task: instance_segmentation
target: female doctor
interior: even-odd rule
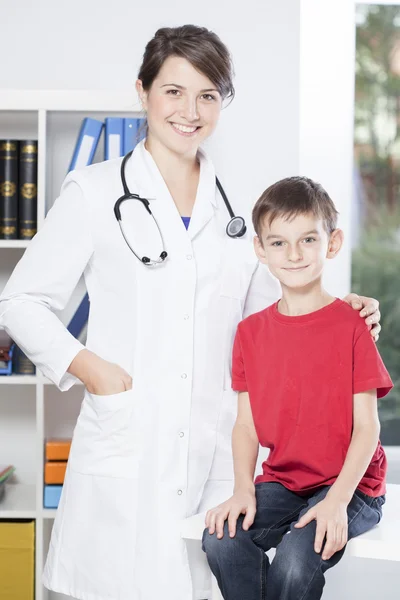
[[[147,45],[136,85],[148,121],[147,137],[124,163],[119,158],[69,173],[52,209],[13,273],[1,297],[0,323],[40,370],[62,390],[67,390],[79,379],[86,388],[74,435],[64,488],[52,535],[44,576],[47,588],[84,600],[198,600],[209,596],[203,552],[192,562],[179,532],[182,519],[221,501],[230,493],[232,474],[230,436],[236,409],[236,393],[230,390],[229,355],[236,326],[243,317],[270,304],[279,297],[279,287],[266,270],[256,262],[249,236],[243,234],[243,222],[234,221],[226,232],[231,216],[217,185],[212,161],[199,147],[217,126],[223,100],[233,96],[230,55],[215,33],[193,26],[160,29]],[[54,313],[63,309],[83,272],[90,299],[90,313],[86,348],[71,336]],[[375,324],[380,319],[376,301],[352,296],[352,300]]]

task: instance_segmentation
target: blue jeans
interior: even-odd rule
[[[223,539],[218,539],[216,533],[210,535],[207,528],[203,535],[203,549],[206,553],[209,565],[217,580],[223,596],[225,600],[316,600],[321,598],[325,581],[325,571],[337,564],[344,554],[344,548],[336,553],[327,561],[313,550],[317,523],[313,521],[301,529],[295,529],[294,525],[302,515],[326,496],[331,486],[326,486],[307,497],[296,495],[277,482],[256,484],[256,502],[257,510],[254,522],[248,532],[242,529],[243,515],[238,519],[236,536],[230,539],[226,521]],[[348,506],[348,540],[371,529],[380,521],[385,497],[372,498],[357,490]],[[272,548],[278,548],[271,564],[265,552]]]

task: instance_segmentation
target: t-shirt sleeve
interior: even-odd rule
[[[244,391],[248,391],[246,379],[245,374],[244,363],[242,351],[242,346],[240,336],[240,332],[239,327],[236,332],[233,348],[232,361],[232,389],[240,392]]]
[[[353,394],[364,392],[369,390],[376,389],[378,398],[382,398],[389,393],[393,386],[391,379],[379,353],[375,343],[370,334],[369,330],[365,325],[355,342],[353,356]]]

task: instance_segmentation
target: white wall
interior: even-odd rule
[[[158,27],[189,22],[209,27],[218,33],[234,54],[237,98],[224,113],[218,131],[209,145],[221,179],[235,207],[252,204],[264,188],[278,178],[299,173],[314,177],[327,187],[339,208],[342,228],[349,231],[349,207],[351,188],[354,41],[353,0],[249,0],[235,10],[233,0],[206,0],[190,3],[186,0],[142,2],[115,0],[111,3],[94,0],[46,0],[9,2],[0,0],[0,21],[2,25],[2,47],[10,50],[2,56],[0,88],[29,89],[132,89],[145,44]],[[352,559],[345,561],[328,576],[329,586],[324,597],[331,600],[339,598],[372,600],[378,596],[390,600],[397,598],[395,580],[399,575],[399,567],[390,563],[382,564]],[[338,296],[348,292],[350,269],[348,248],[332,264],[326,280],[330,290]],[[0,270],[0,289],[5,281]]]
[[[328,289],[339,296],[345,295],[350,289],[350,267],[351,263],[349,238],[351,231],[350,226],[352,190],[354,89],[355,44],[354,5],[350,0],[324,0],[319,2],[315,0],[301,0],[300,25],[300,49],[299,158],[299,172],[321,182],[331,196],[340,214],[339,225],[345,231],[345,243],[338,257],[329,263],[326,271],[325,282]]]

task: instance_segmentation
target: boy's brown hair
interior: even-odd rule
[[[266,189],[256,203],[252,212],[252,219],[255,232],[261,241],[261,231],[265,217],[269,225],[279,216],[289,220],[299,215],[311,213],[322,220],[326,231],[330,235],[337,227],[337,221],[338,213],[332,200],[323,187],[318,183],[306,177],[296,176],[280,180]]]

